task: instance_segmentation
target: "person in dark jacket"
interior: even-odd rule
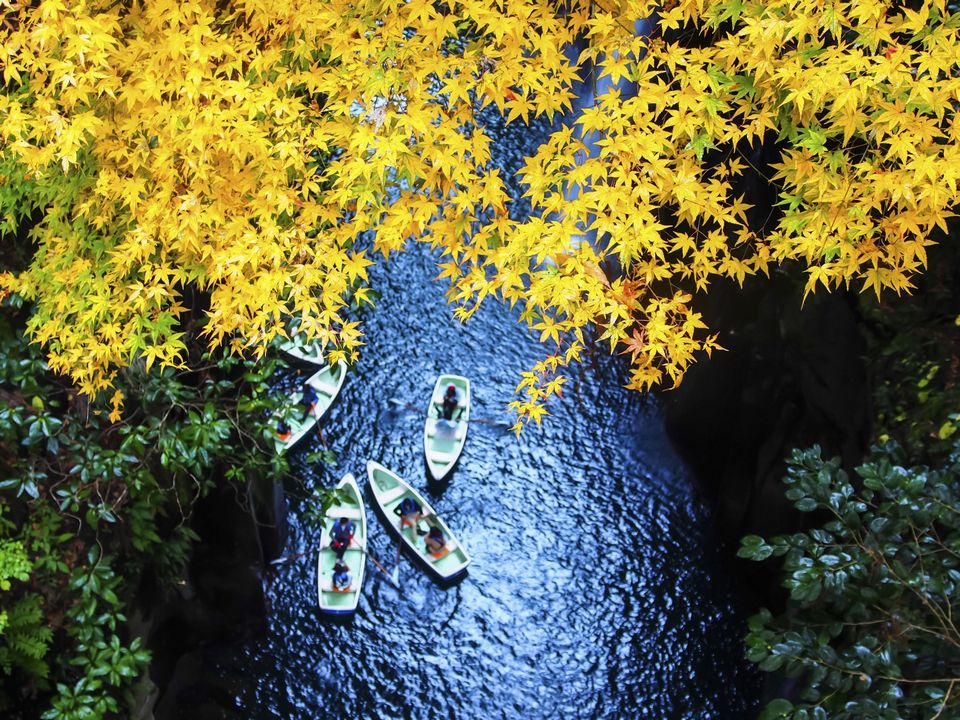
[[[305,415],[312,413],[315,408],[319,398],[315,388],[311,385],[304,383],[303,390],[301,399],[301,403],[305,410]]]
[[[425,531],[421,531],[417,525],[418,522],[425,517],[422,512],[422,507],[412,497],[404,497],[394,510],[394,513],[400,516],[401,524],[401,531],[408,526],[416,529],[418,534],[425,534]]]
[[[455,385],[451,384],[447,388],[440,407],[440,414],[443,419],[450,421],[454,420],[454,414],[457,410],[459,406],[459,399]],[[462,414],[462,407],[457,416],[459,420],[459,415]]]
[[[439,558],[444,552],[446,545],[446,541],[441,529],[436,526],[432,526],[429,531],[425,539],[426,550],[432,555]]]
[[[337,555],[338,560],[342,560],[345,552],[350,545],[355,532],[355,524],[345,517],[341,517],[333,526],[330,533],[331,541],[331,547]]]

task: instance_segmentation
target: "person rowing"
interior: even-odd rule
[[[316,389],[311,385],[307,383],[304,383],[301,400],[301,404],[305,410],[305,415],[307,415],[314,412],[317,403],[319,399]]]
[[[355,532],[355,524],[345,517],[341,517],[334,524],[330,532],[331,542],[330,546],[337,555],[338,560],[342,560],[345,552],[350,545]]]
[[[408,526],[416,529],[417,533],[422,535],[426,533],[417,526],[418,522],[426,516],[422,512],[422,507],[412,498],[407,496],[400,502],[394,510],[394,513],[400,517],[401,525],[401,531]]]
[[[453,421],[455,411],[457,414],[457,420],[463,414],[463,407],[460,407],[460,399],[455,385],[450,384],[447,388],[441,404],[437,407],[443,420]]]

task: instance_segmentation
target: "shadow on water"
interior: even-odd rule
[[[317,609],[316,614],[317,620],[327,625],[345,628],[349,628],[353,626],[355,619],[355,615],[351,614],[341,614],[343,615],[323,613]]]
[[[439,500],[448,489],[455,478],[457,467],[459,464],[459,458],[457,463],[452,470],[439,480],[434,479],[426,467],[424,469],[424,483],[428,493],[432,499]]]

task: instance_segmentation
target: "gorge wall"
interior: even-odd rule
[[[720,333],[719,342],[727,349],[695,364],[678,389],[660,394],[668,435],[704,489],[713,507],[719,537],[733,555],[743,534],[773,535],[798,530],[804,518],[783,495],[784,459],[792,448],[820,444],[825,456],[840,456],[848,469],[856,466],[866,449],[870,434],[870,391],[864,359],[865,347],[853,301],[843,293],[812,293],[801,306],[802,289],[786,275],[774,274],[771,280],[762,279],[739,288],[733,285],[712,287],[702,311],[711,330]]]

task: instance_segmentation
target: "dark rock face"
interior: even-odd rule
[[[208,661],[208,655],[219,646],[244,642],[264,634],[266,613],[261,567],[283,543],[282,533],[285,527],[285,505],[280,484],[252,482],[245,502],[228,483],[221,484],[218,491],[198,502],[190,525],[202,538],[195,546],[189,569],[189,581],[165,597],[153,600],[149,646],[154,654],[150,676],[160,689],[160,697],[154,709],[155,720],[172,720],[184,718],[235,718],[234,690],[221,679]],[[257,507],[258,524],[247,507]]]
[[[870,430],[870,394],[864,360],[865,347],[852,303],[841,293],[809,295],[801,309],[802,289],[782,275],[743,287],[713,287],[707,308],[700,307],[711,329],[720,332],[720,342],[727,350],[693,366],[678,390],[661,394],[668,435],[694,472],[714,505],[718,534],[729,547],[736,548],[742,535],[753,533],[768,536],[796,530],[804,518],[783,495],[784,459],[792,448],[820,444],[826,457],[839,455],[848,469],[856,465],[866,448]]]

